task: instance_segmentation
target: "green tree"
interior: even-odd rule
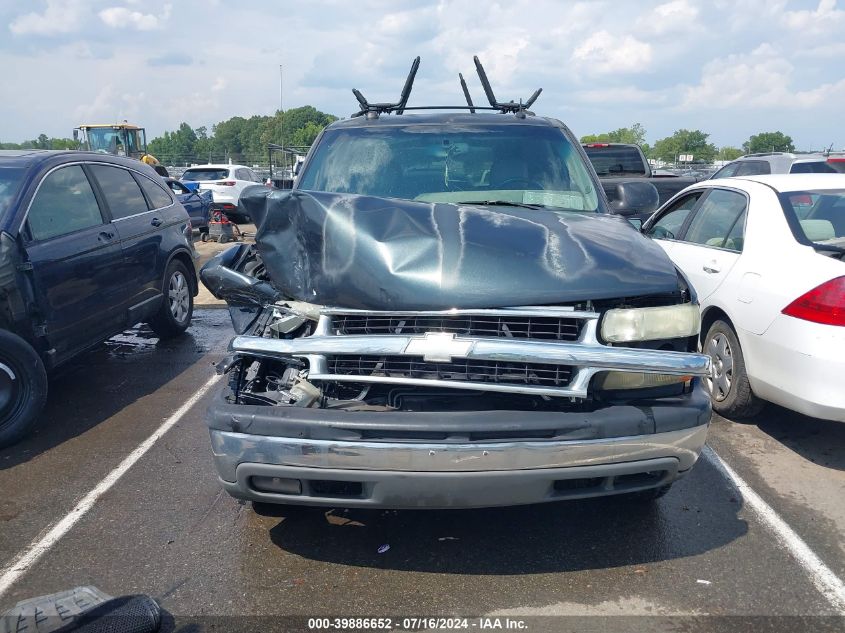
[[[791,137],[778,131],[772,132],[762,132],[751,136],[743,145],[743,150],[747,153],[782,152],[793,152],[795,148]]]
[[[743,150],[730,146],[725,146],[720,148],[716,157],[718,160],[727,161],[731,161],[736,159],[743,155]]]
[[[197,160],[204,160],[210,162],[214,162],[213,154],[214,148],[213,143],[213,139],[208,136],[208,132],[206,126],[200,126],[194,130],[196,141],[194,144],[194,154]]]
[[[634,123],[630,128],[621,128],[608,132],[583,136],[580,140],[583,143],[589,143],[600,142],[634,144],[644,146],[646,130],[640,123]]]
[[[672,135],[656,141],[652,153],[654,157],[667,162],[675,162],[680,154],[692,154],[695,161],[713,162],[718,149],[712,143],[708,143],[709,134],[699,130],[692,130],[682,129],[677,131]]]
[[[296,146],[310,146],[322,130],[324,126],[320,126],[312,121],[308,121],[305,126],[295,131],[292,137],[290,144]]]
[[[294,145],[310,145],[323,128],[338,118],[322,112],[311,106],[276,112],[273,116],[254,115],[248,118],[237,116],[217,123],[210,132],[205,126],[194,129],[184,121],[175,132],[168,131],[148,143],[148,150],[166,164],[183,164],[187,162],[223,161],[230,159],[234,162],[242,162],[248,164],[267,163],[267,143]]]

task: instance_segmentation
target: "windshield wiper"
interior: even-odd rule
[[[456,204],[475,205],[501,206],[520,207],[518,208],[539,209],[544,208],[548,205],[524,203],[502,200],[476,200],[474,201],[462,201],[456,202]]]
[[[831,244],[822,244],[813,242],[813,248],[818,251],[820,250],[838,253],[845,253],[845,247],[843,247]]]

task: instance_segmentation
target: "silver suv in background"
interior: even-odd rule
[[[741,157],[727,164],[712,175],[711,179],[753,175],[799,173],[845,173],[845,154],[831,155],[823,153],[815,153],[799,154],[779,152],[751,154]]]

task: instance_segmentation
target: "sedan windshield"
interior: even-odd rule
[[[840,250],[845,251],[845,190],[811,190],[813,191],[785,192],[780,194],[781,203],[789,223],[798,241],[805,243],[810,242],[821,249]]]
[[[474,126],[408,125],[328,130],[301,177],[298,189],[399,198],[430,202],[529,205],[593,212],[598,209],[598,197],[582,156],[560,129],[552,127],[505,125]]]
[[[190,169],[185,171],[182,176],[182,180],[195,182],[202,181],[208,181],[226,179],[228,176],[228,169],[212,168],[206,168],[204,169]]]
[[[0,218],[4,215],[6,211],[9,207],[19,188],[23,177],[23,170],[19,168],[0,167]]]

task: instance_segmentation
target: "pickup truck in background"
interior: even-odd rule
[[[679,176],[664,172],[654,173],[640,147],[634,144],[604,143],[586,143],[583,147],[593,166],[612,206],[618,198],[617,187],[618,183],[639,179],[648,179],[655,187],[658,193],[659,206],[686,187],[702,179],[692,176]],[[646,220],[649,214],[644,214],[641,220]]]

